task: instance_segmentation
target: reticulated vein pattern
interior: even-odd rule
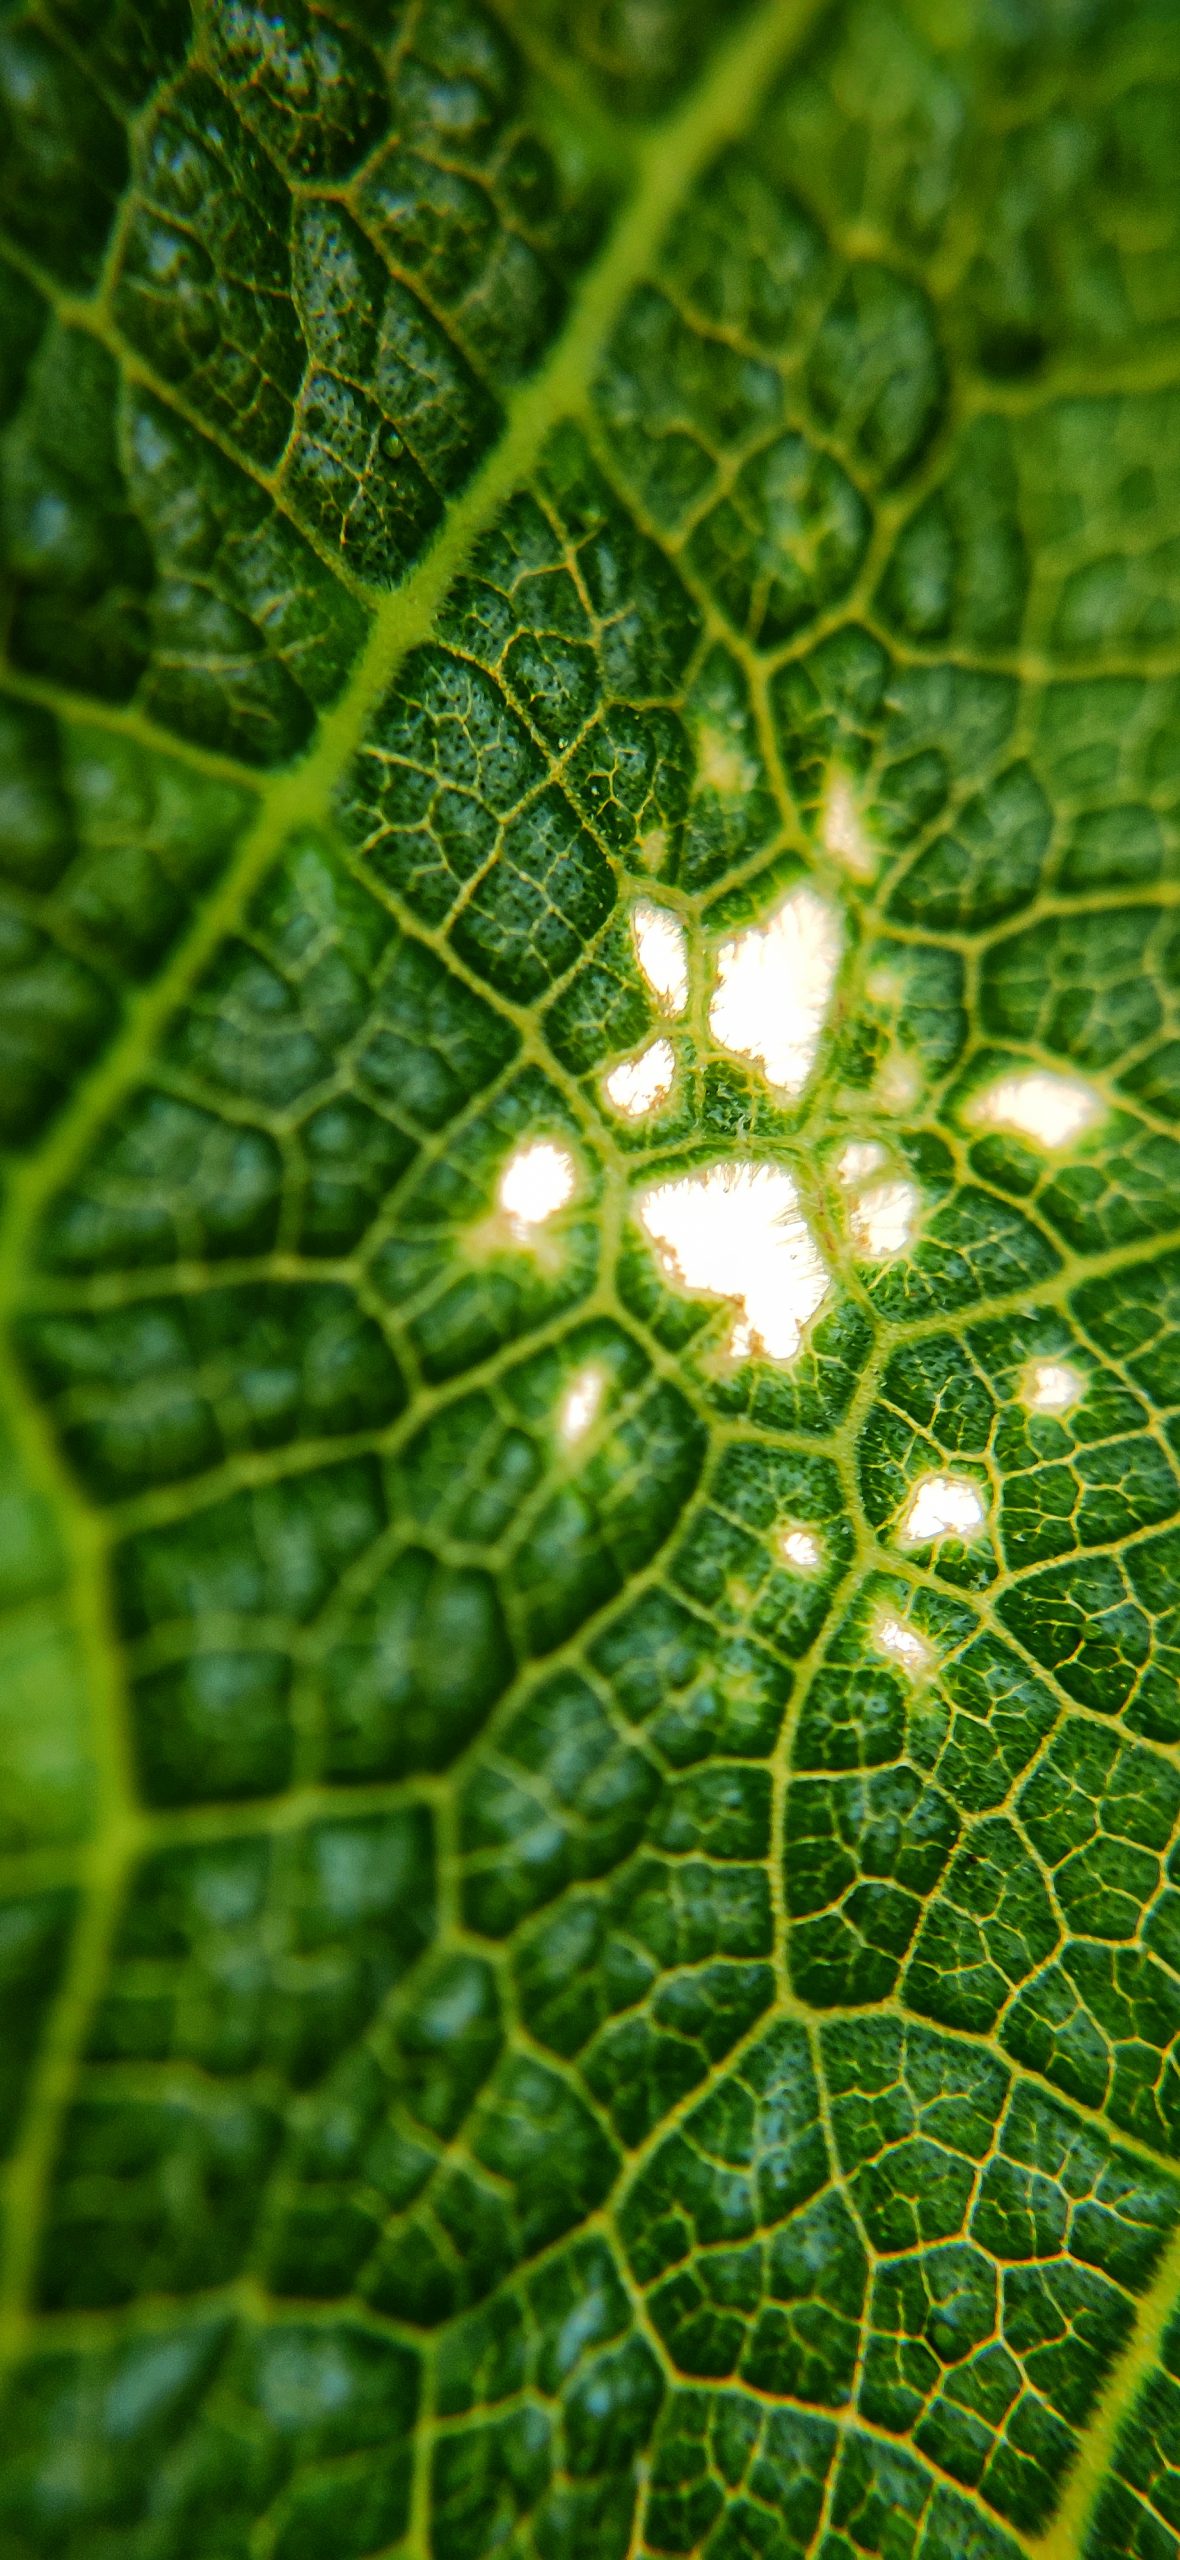
[[[770,0],[726,11],[683,0],[8,0],[0,10],[0,2170],[0,2560],[1180,2560],[1180,285],[1180,19],[1171,0]]]

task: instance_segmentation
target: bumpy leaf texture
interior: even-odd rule
[[[1180,9],[1151,0],[303,0],[31,0],[0,12],[0,508],[5,556],[0,761],[0,1081],[7,1323],[0,1475],[0,2123],[5,2151],[0,2560],[1019,2560],[1173,2560],[1180,2551],[1180,211]]]

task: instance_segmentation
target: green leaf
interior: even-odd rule
[[[0,11],[0,1861],[0,2560],[1180,2560],[1180,16],[1171,0],[170,0],[6,0]]]

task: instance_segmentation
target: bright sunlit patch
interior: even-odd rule
[[[652,1043],[634,1059],[621,1062],[604,1078],[604,1089],[608,1098],[615,1107],[628,1116],[639,1119],[665,1099],[673,1084],[675,1072],[675,1054],[670,1042],[662,1038]]]
[[[710,1027],[721,1046],[762,1066],[773,1089],[792,1096],[800,1092],[812,1070],[840,959],[841,933],[838,914],[806,884],[793,889],[772,916],[720,945],[717,962],[717,983],[709,1013]]]
[[[845,773],[835,769],[829,777],[821,814],[821,838],[826,852],[858,880],[865,881],[874,877],[877,861],[876,850],[866,829],[852,784]]]
[[[799,1206],[797,1190],[789,1174],[775,1164],[724,1164],[658,1184],[638,1197],[638,1218],[658,1248],[667,1277],[690,1291],[728,1300],[737,1308],[728,1346],[735,1359],[760,1353],[773,1360],[788,1361],[797,1352],[804,1329],[829,1292],[827,1273]]]
[[[849,1231],[854,1250],[859,1259],[876,1262],[890,1261],[910,1249],[917,1234],[921,1203],[918,1188],[912,1181],[899,1177],[871,1184],[856,1196],[849,1208]]]
[[[1080,1080],[1045,1069],[1034,1068],[1006,1075],[970,1098],[966,1116],[977,1125],[1011,1130],[1049,1152],[1066,1147],[1085,1133],[1101,1115],[1102,1103],[1092,1088]]]
[[[924,1544],[949,1536],[969,1541],[983,1526],[985,1515],[983,1500],[977,1486],[971,1481],[942,1474],[932,1474],[921,1479],[914,1487],[901,1522],[900,1536],[909,1544]]]
[[[801,1526],[792,1526],[784,1531],[779,1540],[779,1552],[783,1561],[797,1572],[810,1575],[819,1570],[823,1560],[823,1551],[821,1542],[814,1532]]]
[[[931,1647],[914,1628],[892,1613],[882,1609],[875,1619],[872,1634],[873,1642],[877,1650],[900,1665],[912,1677],[920,1677],[932,1668],[934,1659]]]
[[[675,1014],[681,1013],[687,1003],[689,986],[687,943],[684,927],[676,915],[645,900],[637,903],[631,911],[631,927],[638,964],[647,984],[665,1010]]]
[[[571,1378],[561,1399],[557,1417],[559,1437],[567,1447],[576,1445],[591,1428],[599,1413],[607,1384],[606,1371],[598,1363],[589,1363]]]
[[[1085,1380],[1070,1363],[1049,1359],[1032,1361],[1026,1370],[1022,1384],[1022,1400],[1031,1411],[1064,1414],[1077,1403],[1085,1392]]]
[[[497,1190],[498,1205],[518,1235],[525,1236],[543,1225],[572,1198],[577,1183],[573,1155],[554,1141],[527,1140],[515,1149],[502,1169]]]

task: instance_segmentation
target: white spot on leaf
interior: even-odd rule
[[[973,1095],[967,1107],[967,1117],[977,1125],[1010,1130],[1051,1152],[1062,1148],[1079,1138],[1100,1117],[1103,1106],[1097,1094],[1084,1081],[1045,1069],[1033,1068],[1002,1076],[998,1081]]]
[[[598,1364],[590,1363],[575,1374],[568,1384],[560,1403],[558,1415],[558,1433],[565,1446],[575,1446],[591,1428],[600,1410],[607,1382],[605,1370]]]
[[[676,915],[645,900],[637,903],[631,911],[631,927],[638,964],[648,986],[665,1010],[676,1015],[683,1011],[688,999],[689,984],[687,943],[684,927]]]
[[[857,1257],[869,1261],[887,1261],[910,1249],[917,1231],[921,1202],[917,1186],[906,1177],[892,1176],[874,1180],[888,1163],[886,1150],[875,1141],[853,1141],[845,1145],[834,1167],[838,1181],[851,1195],[847,1213],[850,1238]]]
[[[822,1543],[813,1531],[800,1526],[792,1526],[783,1532],[779,1541],[779,1551],[783,1561],[797,1572],[810,1575],[820,1570],[823,1559]]]
[[[912,1678],[920,1677],[932,1670],[934,1658],[931,1647],[917,1630],[891,1612],[881,1610],[874,1621],[872,1640],[877,1650],[900,1665]]]
[[[916,1063],[901,1049],[894,1048],[881,1064],[875,1080],[874,1093],[881,1108],[894,1115],[911,1112],[921,1098],[922,1080]]]
[[[659,1248],[666,1275],[689,1291],[728,1300],[737,1308],[728,1346],[736,1359],[760,1352],[772,1360],[787,1361],[797,1352],[804,1328],[828,1296],[828,1276],[800,1208],[795,1184],[786,1170],[772,1164],[724,1164],[658,1184],[638,1198],[639,1220]]]
[[[882,1168],[887,1160],[884,1148],[875,1141],[853,1141],[844,1147],[837,1161],[836,1170],[838,1180],[847,1188],[857,1185]]]
[[[831,998],[840,956],[841,932],[838,915],[812,888],[802,885],[792,890],[766,923],[749,928],[721,945],[717,963],[717,983],[709,1013],[710,1028],[718,1042],[732,1053],[760,1063],[773,1090],[792,1097],[801,1091],[812,1069]]]
[[[854,1199],[849,1211],[849,1229],[855,1253],[865,1261],[884,1262],[895,1258],[911,1248],[917,1233],[921,1203],[919,1190],[912,1181],[899,1177],[870,1185]]]
[[[614,1106],[628,1116],[638,1118],[649,1112],[665,1099],[673,1084],[675,1072],[675,1054],[670,1041],[662,1038],[652,1043],[634,1059],[621,1062],[604,1078],[604,1088],[608,1098]]]
[[[1025,1373],[1022,1389],[1023,1401],[1031,1411],[1064,1414],[1077,1403],[1085,1392],[1085,1381],[1075,1368],[1063,1361],[1044,1359],[1031,1362]]]
[[[497,1190],[498,1205],[519,1237],[524,1238],[543,1225],[572,1198],[576,1185],[576,1172],[573,1157],[567,1149],[550,1140],[527,1140],[517,1147],[502,1168]]]
[[[859,881],[872,880],[877,866],[876,848],[866,829],[851,781],[845,773],[835,769],[829,777],[821,815],[821,837],[825,851]]]
[[[901,1537],[909,1544],[924,1544],[949,1536],[965,1540],[975,1537],[983,1526],[985,1515],[984,1504],[978,1488],[971,1480],[933,1473],[921,1479],[914,1487],[901,1522]]]
[[[697,732],[697,773],[699,783],[724,798],[736,797],[750,790],[757,779],[756,772],[737,740],[712,724],[702,723]]]

